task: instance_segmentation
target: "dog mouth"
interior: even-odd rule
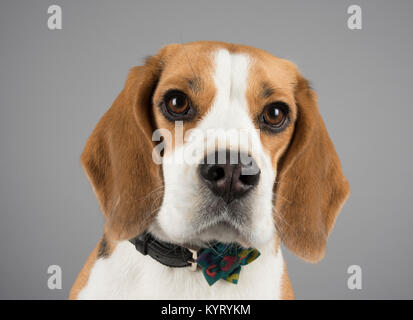
[[[213,219],[201,220],[191,227],[192,231],[181,237],[176,237],[168,234],[159,224],[155,223],[151,225],[148,231],[158,237],[159,239],[192,249],[207,248],[217,243],[232,244],[236,243],[245,248],[251,247],[250,232],[247,227],[240,224],[228,218],[229,217],[224,215]]]
[[[244,247],[250,246],[251,230],[250,231],[251,217],[250,208],[246,205],[244,201],[236,200],[229,205],[218,199],[214,199],[198,211],[192,223],[194,227],[191,237],[191,241],[199,244],[212,242],[231,243],[237,243]]]
[[[225,220],[223,220],[208,225],[201,228],[196,233],[189,242],[188,245],[195,245],[199,247],[210,246],[212,242],[212,244],[217,242],[226,244],[237,243],[243,247],[247,247],[251,246],[251,245],[248,239],[248,232],[242,227],[229,222]]]
[[[254,247],[255,232],[252,229],[252,204],[249,197],[253,195],[247,195],[247,197],[242,199],[236,199],[230,203],[226,203],[223,199],[210,194],[201,198],[197,203],[197,205],[187,209],[190,213],[190,219],[181,224],[181,227],[170,227],[156,219],[150,227],[149,231],[162,240],[190,248],[195,248],[210,247],[212,243],[237,244],[245,248]]]

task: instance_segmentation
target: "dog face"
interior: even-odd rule
[[[162,165],[165,188],[161,207],[151,231],[170,241],[199,245],[206,241],[238,242],[246,246],[257,246],[267,242],[274,233],[273,208],[273,188],[276,177],[278,161],[291,138],[296,115],[296,108],[294,99],[295,73],[290,63],[252,51],[239,49],[231,52],[228,48],[195,45],[176,50],[166,61],[153,96],[153,111],[157,128],[165,128],[174,138],[179,129],[186,139],[178,142],[176,138],[165,140],[165,153]],[[248,169],[248,164],[252,165],[250,172],[240,172]],[[175,107],[178,102],[182,105],[181,111]],[[181,126],[176,126],[177,121],[181,121]],[[218,161],[221,154],[222,161]]]
[[[261,246],[277,234],[288,247],[304,259],[314,261],[322,258],[326,241],[337,214],[348,194],[348,185],[342,173],[339,161],[318,111],[315,94],[293,64],[251,47],[212,42],[198,42],[184,45],[169,45],[147,60],[145,66],[132,69],[121,94],[99,123],[89,139],[82,155],[82,163],[96,193],[107,220],[106,233],[116,239],[132,238],[146,229],[161,239],[190,246],[201,246],[208,241],[237,242],[244,246]]]

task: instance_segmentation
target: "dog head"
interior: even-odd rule
[[[237,242],[245,246],[258,247],[267,242],[276,234],[290,250],[308,261],[316,261],[323,257],[328,236],[336,217],[349,193],[349,186],[342,172],[340,163],[319,112],[315,93],[293,64],[261,50],[246,46],[214,42],[197,42],[183,45],[175,44],[164,47],[159,53],[147,59],[145,65],[133,68],[128,76],[124,88],[112,106],[102,118],[88,140],[82,155],[82,164],[93,187],[106,218],[106,233],[116,240],[132,238],[147,229],[163,240],[190,246],[200,246],[208,241]]]

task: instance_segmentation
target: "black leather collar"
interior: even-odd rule
[[[160,263],[166,266],[179,268],[180,267],[187,267],[192,266],[195,261],[194,259],[193,252],[186,248],[181,246],[161,241],[154,238],[151,234],[146,232],[128,241],[135,245],[137,251],[144,255],[148,255]]]

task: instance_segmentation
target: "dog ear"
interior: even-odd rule
[[[166,49],[165,47],[160,53],[147,59],[145,65],[132,68],[130,71],[123,89],[110,108],[100,120],[88,140],[81,156],[81,163],[90,181],[106,219],[105,232],[115,240],[129,239],[144,231],[154,217],[162,199],[162,185],[161,168],[152,159],[152,151],[153,147],[152,134],[154,128],[152,118],[152,95],[160,75],[163,61],[162,59]]]
[[[323,258],[325,251],[327,239],[337,216],[349,193],[349,185],[342,172],[341,165],[334,147],[329,137],[318,109],[316,93],[310,88],[307,80],[298,75],[298,83],[296,89],[295,98],[298,110],[298,114],[292,139],[288,148],[279,164],[278,173],[278,181],[275,185],[275,218],[278,232],[284,244],[297,255],[307,261],[316,262]]]

